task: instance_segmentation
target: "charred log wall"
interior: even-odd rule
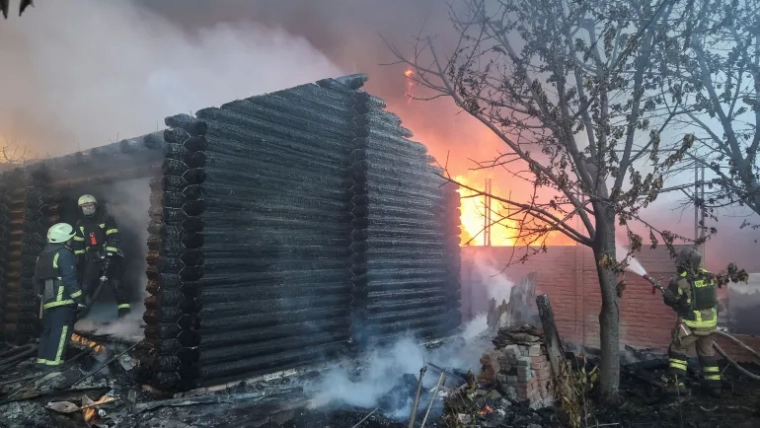
[[[444,185],[423,145],[406,140],[398,118],[384,111],[382,102],[358,90],[367,77],[352,76],[336,80],[331,79],[198,111],[195,117],[184,115],[166,118],[164,163],[152,182],[147,311],[142,363],[148,381],[160,389],[172,390],[217,384],[272,372],[359,350],[372,339],[410,332],[425,339],[445,335],[459,324],[458,199],[454,190]]]
[[[428,156],[426,146],[406,139],[412,136],[411,132],[403,128],[398,117],[384,110],[385,102],[365,93],[356,93],[356,111],[362,113],[354,119],[358,130],[352,155],[353,193],[352,267],[354,292],[354,337],[362,344],[391,340],[399,335],[413,334],[419,338],[432,339],[449,334],[460,325],[458,218],[451,218],[457,211],[458,199],[454,198],[439,169],[430,164],[435,160]]]
[[[39,303],[35,296],[32,280],[37,257],[44,247],[47,228],[57,220],[56,206],[51,201],[50,175],[47,168],[42,167],[32,170],[18,169],[1,174],[0,180],[3,184],[4,189],[0,210],[4,218],[0,221],[3,226],[2,251],[3,257],[1,261],[3,269],[0,287],[2,294],[0,301],[2,311],[3,340],[11,343],[24,344],[38,338],[40,326],[38,315]]]
[[[349,249],[350,225],[347,162],[351,148],[352,93],[340,93],[313,84],[199,111],[196,118],[169,118],[166,141],[185,146],[170,151],[152,202],[150,293],[155,295],[146,301],[146,334],[156,352],[145,359],[155,385],[165,389],[185,388],[195,385],[214,384],[311,362],[346,350],[350,336],[349,309],[350,302]],[[193,138],[188,128],[205,130],[195,138],[208,143],[201,161],[188,165],[188,146],[181,138]],[[201,260],[203,268],[187,266]]]
[[[0,174],[0,339],[20,344],[36,339],[39,334],[39,307],[33,291],[32,280],[36,258],[45,246],[47,228],[59,221],[72,221],[68,219],[61,219],[61,192],[66,190],[80,192],[89,185],[117,181],[139,176],[145,176],[159,149],[163,147],[163,139],[160,135],[150,134],[144,136],[74,154],[35,163]]]

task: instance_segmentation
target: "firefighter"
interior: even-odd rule
[[[700,267],[701,254],[695,247],[681,249],[676,260],[678,275],[673,278],[663,295],[666,304],[674,309],[678,315],[678,321],[674,330],[669,350],[669,369],[671,376],[671,385],[676,392],[686,392],[683,381],[687,373],[687,354],[690,347],[694,344],[702,368],[704,385],[712,395],[717,396],[721,393],[721,377],[713,346],[718,317],[718,301],[715,283],[708,271]]]
[[[74,247],[75,253],[80,259],[80,266],[83,266],[83,286],[87,294],[91,295],[101,279],[106,278],[111,287],[118,306],[118,315],[121,319],[130,312],[131,308],[128,296],[122,282],[123,254],[120,249],[120,240],[118,227],[113,217],[107,214],[103,208],[98,206],[96,198],[88,193],[79,197],[78,204],[82,212],[83,216],[75,225]]]
[[[43,328],[39,343],[37,363],[40,368],[50,370],[56,370],[64,361],[64,354],[70,340],[78,309],[82,308],[83,294],[78,282],[76,263],[76,258],[72,251],[70,244],[75,234],[74,229],[68,224],[60,223],[52,226],[47,233],[47,245],[37,259],[33,281],[41,301],[42,320]]]

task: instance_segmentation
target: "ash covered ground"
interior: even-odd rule
[[[570,427],[562,412],[552,407],[534,410],[524,403],[510,401],[497,391],[479,385],[471,402],[480,411],[465,415],[444,406],[444,400],[466,385],[467,368],[478,374],[478,356],[493,348],[490,336],[481,334],[449,341],[433,349],[422,349],[407,341],[401,341],[359,361],[331,366],[301,376],[270,381],[265,384],[242,384],[217,393],[211,393],[164,402],[144,391],[134,380],[134,360],[124,356],[72,388],[51,391],[44,382],[26,379],[34,375],[33,359],[0,373],[0,400],[6,400],[21,387],[26,397],[0,405],[0,427],[149,427],[154,428],[221,427],[305,428],[354,427],[372,428],[407,427],[421,367],[427,364],[415,425],[420,427],[440,374],[437,366],[446,370],[445,381],[436,394],[426,427],[465,426],[457,421],[470,421],[466,426],[529,428]],[[621,380],[621,404],[618,408],[591,405],[586,427],[715,427],[747,428],[760,426],[760,383],[742,375],[733,367],[724,367],[724,394],[718,400],[702,393],[697,380],[692,381],[690,395],[678,398],[663,393],[659,384],[667,369],[667,356],[655,352],[627,352]],[[74,358],[68,377],[77,380],[94,371],[109,359],[107,355],[72,347],[69,357]],[[87,424],[82,410],[66,413],[45,408],[50,403],[67,401],[79,407],[87,400],[101,401],[113,397],[111,402],[96,406],[102,413]],[[108,343],[110,357],[128,348],[127,344]],[[588,358],[587,367],[595,363],[595,350],[584,350]],[[760,366],[746,366],[759,374]]]

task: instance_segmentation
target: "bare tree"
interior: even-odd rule
[[[1,136],[0,137],[0,166],[6,165],[11,166],[24,164],[28,159],[29,152],[27,147],[6,134]]]
[[[591,248],[596,262],[602,298],[600,318],[602,360],[601,365],[601,391],[603,400],[616,401],[619,383],[619,275],[625,266],[616,262],[616,227],[639,218],[639,210],[655,199],[663,184],[663,176],[693,144],[693,135],[685,135],[679,148],[661,159],[659,152],[660,135],[676,113],[668,114],[656,99],[664,75],[658,69],[653,46],[667,29],[674,3],[670,0],[636,0],[629,2],[597,0],[500,0],[496,1],[466,0],[463,10],[451,10],[452,21],[460,36],[457,46],[443,53],[430,38],[418,40],[412,59],[390,44],[398,62],[413,68],[414,73],[406,73],[432,95],[418,99],[447,97],[497,135],[506,146],[503,154],[486,166],[507,168],[536,189],[533,197],[521,202],[503,196],[491,195],[512,209],[510,216],[529,228],[530,243],[551,232],[561,232],[580,244]],[[628,232],[632,242],[640,247],[642,239]]]
[[[693,203],[714,217],[715,209],[732,205],[743,205],[760,215],[760,170],[757,164],[757,156],[760,145],[760,45],[760,0],[729,1],[711,0],[693,0],[686,8],[671,37],[662,39],[659,49],[665,53],[663,66],[669,68],[666,90],[671,94],[666,99],[669,110],[679,115],[676,122],[697,130],[695,150],[687,155],[693,164],[703,167],[707,172],[704,182],[709,189],[704,196],[689,192],[688,196]]]

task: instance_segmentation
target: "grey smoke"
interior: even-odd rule
[[[353,361],[338,362],[315,382],[305,385],[304,390],[311,398],[311,408],[327,406],[350,406],[369,409],[379,406],[381,399],[396,392],[394,388],[405,373],[418,377],[422,367],[429,362],[441,367],[465,372],[470,369],[477,372],[479,368],[479,359],[484,349],[491,348],[489,338],[485,335],[487,327],[485,318],[481,316],[467,324],[458,340],[451,340],[438,347],[431,349],[421,346],[419,341],[410,336],[404,337],[387,346],[375,348],[360,359],[359,372]],[[407,418],[412,406],[413,397],[406,395],[395,397],[394,402],[405,403],[394,408],[382,409],[387,417]],[[430,390],[434,387],[441,373],[430,367],[423,379],[423,387]],[[461,385],[461,379],[450,378],[448,385]]]
[[[102,145],[121,139],[140,135],[163,128],[163,117],[179,113],[191,113],[198,109],[345,73],[302,37],[294,36],[281,29],[269,28],[252,22],[218,23],[198,31],[191,37],[177,25],[131,0],[109,1],[87,0],[46,0],[20,18],[4,21],[0,27],[0,53],[5,78],[0,81],[0,137],[29,145],[37,154],[53,156]]]
[[[109,290],[105,290],[86,318],[79,321],[75,327],[77,331],[117,337],[130,340],[139,340],[143,334],[142,325],[142,317],[145,311],[144,299],[147,295],[146,286],[147,279],[145,274],[148,236],[147,226],[149,222],[148,211],[150,204],[149,179],[138,179],[120,182],[105,188],[107,212],[116,220],[124,240],[137,245],[123,245],[125,269],[123,279],[124,285],[131,291],[132,309],[130,315],[121,320],[116,321],[117,313],[116,303]]]

